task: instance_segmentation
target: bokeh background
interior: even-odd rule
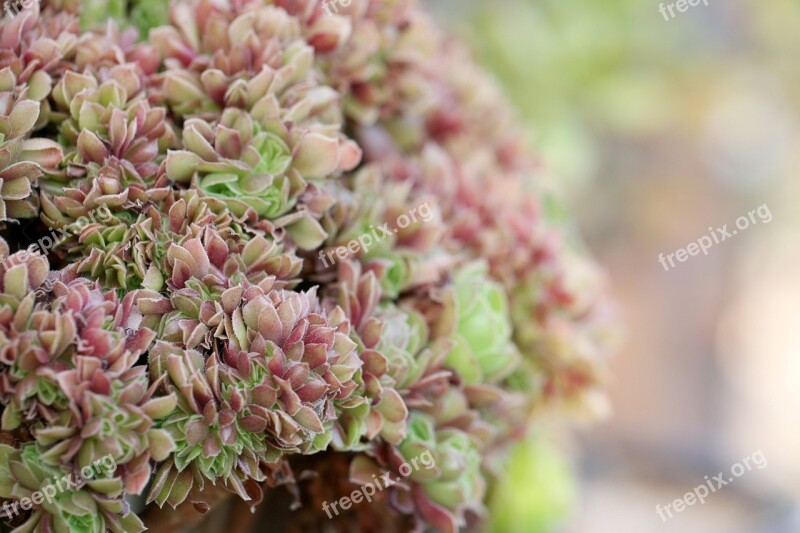
[[[565,445],[538,441],[543,464],[538,493],[530,503],[568,512],[545,529],[568,532],[794,533],[800,531],[800,222],[800,4],[795,0],[710,0],[665,21],[655,0],[428,0],[441,21],[470,41],[479,60],[495,74],[527,121],[530,141],[549,170],[541,178],[575,215],[588,246],[607,272],[624,327],[624,341],[614,360],[608,389],[614,415],[601,423],[578,428],[564,461],[551,453]],[[773,217],[666,272],[658,261],[659,253],[668,254],[709,233],[708,227],[734,226],[735,219],[766,203]],[[768,465],[755,469],[664,523],[655,512],[656,504],[666,505],[718,473],[760,450]],[[563,479],[565,463],[578,477],[572,486]]]

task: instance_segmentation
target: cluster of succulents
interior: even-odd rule
[[[294,476],[273,477],[298,455],[350,454],[354,483],[372,469],[389,470],[426,452],[437,467],[415,472],[379,503],[441,532],[478,527],[507,450],[544,409],[588,404],[597,398],[603,368],[605,304],[592,263],[575,248],[567,231],[544,214],[535,161],[526,154],[512,112],[486,76],[413,0],[355,0],[331,14],[319,0],[44,0],[0,22],[0,236],[0,443],[0,499],[21,498],[52,476],[73,473],[109,454],[117,468],[6,521],[21,531],[138,531],[145,525],[129,503],[140,494],[150,507],[187,504],[207,509],[212,485],[258,504],[266,484],[294,483]],[[57,236],[48,248],[29,253],[27,247],[48,231]],[[347,246],[368,233],[372,246]]]

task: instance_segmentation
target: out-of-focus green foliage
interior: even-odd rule
[[[565,516],[573,499],[574,490],[570,470],[563,457],[550,442],[540,436],[532,435],[516,445],[504,469],[505,474],[494,489],[491,502],[491,532],[496,533],[542,533],[550,531]]]
[[[670,74],[674,69],[670,62],[672,41],[664,31],[686,32],[677,22],[671,26],[662,19],[655,6],[633,0],[612,0],[604,2],[589,2],[576,0],[510,1],[501,5],[480,5],[474,17],[472,27],[475,34],[472,40],[481,62],[494,72],[530,124],[530,135],[560,178],[582,182],[595,173],[598,162],[598,149],[593,138],[596,132],[608,129],[624,132],[644,133],[660,126],[672,113]]]
[[[142,37],[146,37],[151,29],[169,23],[169,5],[167,0],[137,0],[131,11],[130,19],[134,25],[138,28]]]
[[[90,28],[102,23],[109,17],[120,20],[125,16],[127,0],[85,0],[82,5],[84,6],[80,18],[81,27],[85,29]]]
[[[169,23],[169,0],[83,0],[84,10],[81,14],[81,25],[82,29],[88,29],[103,23],[107,18],[113,18],[123,23],[129,22],[138,29],[142,39],[146,39],[151,29]]]

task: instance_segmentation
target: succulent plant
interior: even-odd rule
[[[407,462],[427,452],[432,454],[437,467],[433,472],[419,471],[411,473],[411,480],[422,482],[424,492],[432,501],[453,510],[478,504],[482,499],[485,488],[480,470],[481,461],[477,446],[465,432],[447,428],[437,430],[432,419],[419,413],[414,413],[409,422],[409,435],[399,446],[400,453]]]
[[[42,173],[42,167],[51,168],[60,162],[61,150],[58,144],[46,139],[33,139],[29,138],[40,115],[40,105],[38,101],[15,94],[16,78],[10,68],[0,69],[0,221],[19,218],[32,218],[38,216],[38,200],[35,194],[34,187]],[[42,88],[34,86],[23,91],[24,95],[30,92],[35,94]]]
[[[202,345],[189,339],[191,344],[203,348],[203,352],[192,349],[187,350],[162,342],[151,353],[150,367],[153,377],[169,375],[165,389],[179,395],[179,409],[161,423],[178,443],[173,462],[162,468],[180,473],[191,465],[194,479],[215,481],[219,478],[233,491],[248,499],[245,483],[248,479],[265,480],[258,470],[260,462],[274,462],[289,453],[312,453],[325,449],[332,438],[332,423],[336,418],[336,406],[354,395],[361,366],[355,351],[356,345],[348,336],[349,325],[339,316],[325,317],[313,291],[306,293],[267,289],[263,285],[229,287],[220,297],[216,315],[220,317],[214,338],[225,340],[222,348],[216,343]],[[151,499],[176,505],[186,497],[193,483],[186,483],[173,490],[172,485],[156,485],[151,492]],[[208,331],[208,318],[214,314],[210,299],[202,303],[197,299],[201,320],[193,331]],[[139,308],[153,306],[158,297],[154,294],[141,294]],[[185,290],[178,304],[188,308],[192,295]],[[166,480],[170,474],[165,473],[159,479]]]
[[[75,475],[104,456],[114,460],[114,469],[23,511],[8,524],[20,531],[139,531],[168,504],[187,528],[224,491],[257,505],[270,487],[285,483],[299,504],[307,455],[351,461],[354,481],[384,470],[404,476],[379,503],[405,515],[411,528],[450,531],[483,527],[488,490],[502,474],[508,451],[542,410],[567,403],[597,402],[606,332],[603,298],[591,265],[542,206],[534,159],[526,155],[513,111],[462,46],[448,37],[413,0],[354,0],[334,6],[318,0],[43,0],[0,25],[0,232],[0,470],[0,498],[27,498],[52,476]],[[149,488],[142,521],[125,500]],[[435,463],[404,475],[400,467],[421,455]],[[39,218],[15,232],[16,220]]]
[[[4,478],[0,488],[0,497],[19,500],[12,505],[5,504],[6,511],[13,514],[14,509],[18,513],[24,509],[16,506],[25,498],[34,506],[30,515],[15,531],[30,531],[38,533],[47,531],[66,532],[99,533],[110,531],[117,533],[140,532],[146,530],[140,519],[123,499],[123,485],[120,479],[113,477],[113,471],[108,471],[103,462],[89,469],[91,475],[85,477],[82,470],[72,471],[48,464],[42,457],[41,452],[36,444],[28,444],[18,450],[4,444],[0,444],[0,472]],[[36,492],[40,493],[38,498],[32,495]]]
[[[184,350],[165,343],[159,343],[150,354],[150,368],[153,376],[169,375],[168,389],[179,398],[178,409],[159,424],[176,443],[175,454],[159,469],[148,500],[162,504],[167,501],[174,507],[186,498],[195,480],[202,485],[206,479],[215,482],[219,479],[228,487],[245,499],[250,499],[244,483],[249,479],[262,482],[264,478],[260,473],[259,463],[265,460],[267,447],[265,430],[267,423],[267,414],[253,383],[267,372],[257,364],[250,367],[251,374],[242,376],[234,369],[228,369],[215,355],[204,361],[202,354],[193,350]]]
[[[60,139],[72,148],[64,155],[68,166],[66,172],[52,173],[42,188],[43,219],[52,229],[75,223],[81,217],[87,217],[100,208],[118,212],[130,223],[134,221],[137,211],[129,212],[135,202],[163,200],[169,189],[156,183],[157,164],[155,160],[163,146],[171,146],[174,141],[174,134],[166,118],[166,109],[150,107],[142,93],[144,86],[141,68],[135,63],[125,63],[110,67],[102,80],[90,74],[80,74],[69,70],[55,86],[52,94],[56,109],[66,117],[60,124]]]
[[[213,128],[205,120],[187,119],[183,133],[183,150],[171,151],[166,158],[166,174],[171,180],[181,183],[190,182],[205,194],[222,202],[234,215],[269,219],[278,227],[285,227],[299,246],[308,249],[316,247],[326,235],[307,206],[293,211],[308,186],[307,180],[326,177],[337,171],[351,169],[358,161],[358,149],[321,130],[287,131],[280,120],[296,120],[297,117],[281,117],[274,96],[264,95],[257,100],[250,113],[234,108],[227,108]],[[249,82],[245,91],[250,92],[269,86],[273,73],[265,70]]]
[[[501,286],[487,278],[484,268],[479,263],[462,268],[454,277],[455,307],[457,322],[454,338],[455,345],[447,357],[445,363],[456,371],[467,384],[496,382],[510,374],[514,369],[519,357],[517,349],[511,341],[511,326],[506,296]]]
[[[175,397],[151,398],[155,387],[149,387],[146,366],[135,366],[140,355],[145,353],[156,334],[145,327],[129,335],[123,327],[130,304],[118,301],[114,293],[104,293],[87,280],[66,275],[46,280],[48,262],[40,255],[21,252],[6,259],[2,269],[2,320],[0,324],[0,386],[5,406],[2,417],[2,430],[24,429],[33,435],[43,460],[51,464],[82,468],[108,454],[120,466],[126,491],[134,494],[142,491],[150,476],[150,458],[164,461],[174,446],[168,434],[153,427],[153,421],[170,413],[175,404]]]
[[[199,189],[212,197],[223,200],[232,212],[240,216],[252,209],[258,216],[275,218],[286,213],[292,206],[304,184],[298,172],[289,172],[292,161],[291,149],[282,138],[254,123],[250,115],[235,109],[228,109],[213,131],[207,122],[197,119],[189,119],[184,127],[183,142],[187,150],[171,152],[167,158],[167,176],[176,181],[187,181],[195,172],[202,176],[197,184]]]
[[[465,525],[467,513],[482,513],[486,482],[481,470],[482,458],[477,444],[469,434],[457,428],[437,428],[433,418],[420,412],[411,412],[408,423],[408,434],[397,447],[384,448],[377,462],[366,455],[358,455],[351,464],[350,479],[356,483],[369,483],[374,481],[383,468],[400,475],[390,477],[397,482],[390,486],[398,509],[412,512],[438,531],[455,532]]]

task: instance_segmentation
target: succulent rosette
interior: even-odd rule
[[[186,122],[183,134],[184,151],[172,151],[167,158],[167,176],[174,181],[185,182],[198,175],[197,187],[207,194],[224,202],[234,214],[241,216],[251,210],[260,217],[275,218],[283,215],[293,207],[306,184],[301,173],[325,175],[335,168],[337,158],[334,140],[333,151],[328,150],[331,164],[324,162],[325,145],[331,146],[322,135],[311,135],[302,142],[306,147],[296,151],[299,161],[295,161],[292,154],[294,150],[278,135],[255,123],[251,115],[236,109],[227,109],[214,130],[203,120],[191,119]],[[319,158],[312,164],[320,166],[315,170],[310,166],[303,166],[302,157],[306,150],[308,154],[317,153]],[[318,153],[314,147],[321,149]]]
[[[151,472],[150,460],[161,461],[168,458],[175,446],[169,434],[153,426],[153,421],[169,414],[175,407],[175,397],[152,398],[153,387],[148,387],[146,368],[142,366],[125,369],[118,378],[104,368],[97,358],[77,358],[76,369],[59,372],[57,384],[60,390],[65,392],[70,411],[64,411],[47,427],[33,431],[37,441],[46,451],[42,453],[45,460],[65,462],[74,459],[79,466],[83,467],[105,456],[110,456],[123,468],[126,492],[139,495],[149,480]],[[98,385],[104,378],[109,382]]]
[[[355,483],[371,483],[383,470],[395,473],[391,478],[397,482],[389,487],[397,508],[413,514],[438,531],[454,532],[465,526],[469,515],[478,515],[485,512],[482,502],[486,491],[486,481],[481,471],[482,459],[479,447],[471,435],[460,429],[446,427],[438,428],[435,421],[431,416],[416,411],[411,413],[408,423],[408,434],[397,447],[382,447],[376,452],[377,461],[361,454],[351,463],[350,478]]]
[[[201,353],[194,350],[185,350],[160,342],[150,354],[150,368],[153,375],[170,375],[166,389],[179,397],[178,409],[159,424],[170,435],[176,444],[175,455],[162,465],[151,488],[149,499],[161,505],[167,502],[174,507],[185,499],[196,482],[201,490],[206,480],[215,482],[219,479],[231,490],[245,499],[251,499],[245,484],[248,479],[263,481],[259,468],[267,448],[265,432],[266,424],[265,408],[258,403],[261,397],[253,398],[253,385],[247,382],[256,381],[258,374],[264,374],[263,368],[251,367],[253,376],[240,376],[238,372],[221,364],[215,355],[205,361]]]
[[[456,371],[467,384],[496,382],[512,373],[519,359],[518,351],[511,341],[511,327],[508,306],[505,293],[500,285],[488,279],[484,267],[479,264],[472,264],[461,269],[454,277],[456,328],[454,336],[455,346],[448,355],[445,363]]]
[[[340,406],[342,412],[337,421],[338,432],[334,440],[334,447],[345,450],[366,449],[365,443],[379,437],[387,442],[397,444],[406,436],[409,407],[419,404],[429,404],[432,397],[446,387],[451,373],[441,365],[452,344],[448,338],[431,339],[429,319],[416,309],[411,301],[402,307],[390,302],[381,303],[381,291],[374,271],[363,271],[359,263],[347,261],[339,265],[339,283],[331,287],[325,303],[329,306],[337,305],[353,324],[351,335],[359,347],[359,356],[362,360],[363,398],[359,397]]]
[[[171,180],[181,183],[189,182],[207,195],[221,202],[236,216],[268,219],[277,227],[286,229],[298,245],[307,249],[314,249],[326,235],[317,221],[321,214],[303,203],[301,208],[295,210],[309,186],[308,180],[327,177],[334,172],[351,168],[358,162],[358,153],[349,145],[341,146],[338,139],[321,131],[291,132],[283,130],[276,110],[267,108],[276,103],[265,96],[260,102],[265,103],[250,113],[237,109],[226,109],[214,127],[199,119],[187,119],[183,133],[183,150],[170,151],[166,159],[166,174]],[[251,83],[262,82],[257,77]]]
[[[49,273],[48,261],[42,256],[25,251],[3,258],[0,267],[2,290],[0,305],[2,312],[2,326],[0,330],[0,359],[3,368],[0,376],[5,406],[2,417],[3,430],[20,426],[22,414],[28,413],[32,422],[36,422],[40,417],[46,420],[54,418],[57,413],[49,410],[50,406],[66,407],[66,399],[55,383],[52,373],[46,377],[40,369],[53,359],[57,360],[63,345],[53,347],[53,341],[60,327],[69,328],[75,324],[48,324],[46,320],[41,326],[33,322],[33,316],[37,306],[37,296],[35,292],[41,288]],[[75,338],[73,329],[64,332],[71,335],[72,339],[65,339],[67,343]]]
[[[85,478],[80,470],[72,471],[47,464],[36,444],[27,444],[19,450],[4,444],[0,444],[0,472],[3,480],[0,484],[0,497],[12,500],[31,499],[36,500],[34,493],[39,492],[41,497],[36,509],[15,531],[29,531],[38,533],[47,531],[66,532],[99,533],[110,531],[117,533],[127,533],[145,531],[144,525],[122,497],[124,493],[122,482],[112,476],[111,464],[100,462],[90,468],[91,474]],[[45,497],[40,492],[45,487],[51,488]],[[77,485],[69,490],[62,490],[72,484]],[[11,508],[6,501],[6,510]]]
[[[277,408],[270,420],[267,431],[272,433],[271,444],[278,450],[307,452],[325,448],[332,436],[328,428],[335,417],[335,401],[348,399],[357,389],[356,378],[361,369],[355,343],[349,337],[349,324],[340,312],[324,313],[314,290],[304,293],[281,290],[248,299],[233,320],[233,330],[229,340],[229,353],[247,353],[265,356],[270,373],[270,388],[276,396],[268,398],[267,408]]]
[[[433,455],[436,469],[423,469],[411,474],[409,479],[420,483],[424,493],[432,502],[452,511],[459,515],[468,509],[476,511],[480,509],[485,489],[485,482],[480,470],[481,466],[481,457],[477,446],[467,433],[456,429],[445,428],[437,430],[432,419],[416,412],[409,421],[409,435],[399,446],[400,453],[405,460],[409,461],[426,453]]]
[[[335,306],[349,321],[353,328],[352,333],[353,342],[359,346],[358,356],[361,362],[360,387],[363,396],[341,406],[344,411],[338,420],[339,434],[334,443],[337,448],[350,449],[356,448],[364,435],[370,440],[380,433],[386,420],[397,423],[403,423],[407,415],[407,410],[397,391],[393,388],[394,382],[387,374],[388,362],[385,355],[374,349],[378,343],[381,326],[379,322],[371,316],[380,300],[380,289],[373,273],[362,271],[359,263],[341,263],[340,268],[340,283],[331,289],[327,304],[329,308]]]
[[[282,10],[270,6],[245,12],[233,19],[209,4],[201,4],[208,9],[193,14],[187,4],[178,4],[172,16],[187,16],[187,23],[178,31],[174,28],[157,28],[151,34],[167,64],[178,61],[184,68],[171,69],[164,77],[163,88],[166,103],[175,114],[185,117],[182,149],[170,152],[167,157],[167,176],[177,183],[189,183],[226,205],[234,214],[268,220],[277,227],[286,229],[300,247],[310,249],[316,248],[326,235],[318,221],[322,214],[314,205],[302,201],[309,184],[355,167],[360,159],[360,147],[340,133],[342,126],[336,91],[315,82],[313,74],[314,52],[300,37],[298,24]]]
[[[186,497],[193,483],[221,479],[230,490],[249,500],[246,484],[247,479],[264,480],[259,470],[261,462],[274,462],[289,453],[312,453],[325,449],[332,438],[332,424],[336,417],[336,405],[349,400],[356,390],[361,367],[354,342],[349,339],[349,325],[340,312],[324,314],[314,292],[302,293],[272,289],[263,283],[259,286],[234,286],[221,295],[221,320],[214,338],[228,339],[220,353],[215,345],[200,346],[208,356],[197,350],[185,350],[162,342],[151,354],[150,366],[154,376],[169,374],[166,389],[179,395],[179,409],[161,424],[175,439],[178,447],[173,461],[162,467],[161,482],[151,492],[151,499],[176,505]],[[187,480],[196,480],[175,485],[165,480],[178,477],[190,465],[192,474]],[[139,307],[146,307],[155,301],[144,294]],[[188,292],[182,295],[183,304],[188,303]]]
[[[437,248],[444,233],[442,221],[434,199],[425,192],[414,189],[410,182],[395,183],[379,165],[370,164],[347,176],[351,188],[337,191],[338,197],[334,206],[322,220],[323,226],[329,235],[316,266],[323,272],[330,267],[330,261],[341,261],[340,255],[346,252],[346,258],[358,259],[377,276],[384,297],[395,299],[403,292],[417,286],[429,284],[442,279],[442,273],[457,262],[454,258],[448,258]]]
[[[41,105],[37,99],[42,99],[47,93],[49,80],[46,75],[36,76],[22,91],[18,91],[17,79],[10,67],[0,68],[0,221],[19,218],[32,218],[38,216],[38,200],[34,188],[44,169],[52,169],[59,163],[62,155],[60,146],[51,140],[38,138],[29,138],[40,117]]]
[[[431,359],[433,351],[421,354],[428,346],[429,328],[423,316],[412,308],[405,309],[392,304],[385,304],[377,310],[374,316],[384,324],[380,340],[375,348],[386,356],[389,367],[388,373],[396,383],[398,388],[404,388],[412,386],[420,380],[427,369]]]
[[[104,293],[85,279],[52,279],[42,286],[47,270],[46,260],[42,256],[17,254],[6,261],[15,265],[3,274],[4,312],[0,381],[6,400],[2,418],[2,430],[24,429],[32,433],[44,459],[53,464],[85,466],[108,454],[124,469],[126,491],[140,493],[150,474],[149,457],[164,460],[173,447],[168,434],[153,427],[153,420],[169,413],[174,406],[174,398],[153,399],[144,366],[135,366],[138,359],[148,348],[155,335],[151,330],[143,328],[133,334],[126,334],[123,326],[130,304],[118,302],[114,293]]]
[[[429,456],[433,465],[412,472],[371,504],[421,530],[478,530],[485,525],[487,495],[502,473],[509,450],[544,409],[565,405],[601,405],[602,359],[607,341],[605,301],[594,267],[563,226],[544,209],[536,159],[527,155],[514,112],[461,44],[447,36],[414,0],[328,2],[313,0],[41,0],[0,25],[0,499],[31,498],[53,476],[75,475],[105,457],[113,460],[114,468],[4,519],[19,531],[134,531],[170,523],[170,513],[187,528],[216,502],[232,493],[256,506],[274,486],[285,483],[299,505],[314,455],[368,483],[381,469],[399,473],[402,463]],[[142,514],[136,515],[131,497],[147,490]]]
[[[133,222],[139,211],[133,206],[164,199],[169,190],[165,185],[156,183],[157,157],[161,151],[174,142],[174,135],[163,108],[150,106],[143,94],[143,71],[137,63],[124,63],[105,68],[102,77],[68,71],[54,87],[52,97],[56,105],[53,114],[60,113],[64,119],[60,123],[60,139],[71,148],[65,155],[64,168],[60,173],[52,172],[42,188],[43,219],[52,229],[71,224],[101,208],[116,212],[127,223]]]

